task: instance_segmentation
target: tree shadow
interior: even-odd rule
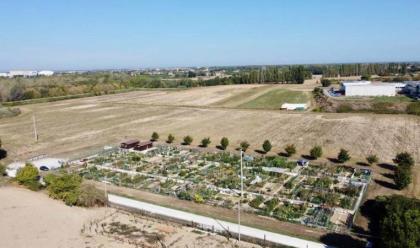
[[[317,159],[309,155],[303,154],[301,154],[301,157],[307,160],[315,160]]]
[[[227,149],[225,149],[220,145],[216,145],[216,148],[220,150],[224,151]]]
[[[287,157],[285,158],[290,157],[288,156],[290,155],[285,152],[279,152],[278,155],[283,157]]]
[[[376,183],[382,186],[390,189],[397,190],[397,188],[395,184],[381,180],[377,179],[374,179],[375,183]]]
[[[393,171],[395,170],[395,166],[391,164],[385,163],[378,163],[377,165],[382,168]]]
[[[390,173],[382,173],[382,177],[383,176],[390,179],[394,179],[394,174]]]
[[[368,163],[364,162],[357,162],[356,165],[363,166],[370,166]]]
[[[7,151],[4,149],[0,148],[0,160],[6,158],[7,156]]]
[[[337,159],[338,158],[333,158],[329,157],[330,158],[327,158],[330,162],[338,164],[344,164]]]
[[[265,155],[267,153],[265,151],[258,149],[256,149],[253,151],[262,155]]]
[[[356,238],[346,234],[332,233],[328,233],[320,237],[320,241],[325,244],[329,246],[331,246],[343,248],[356,248],[360,247],[361,248],[365,247],[365,241]]]

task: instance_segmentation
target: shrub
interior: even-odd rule
[[[408,114],[419,115],[420,115],[420,102],[412,102],[414,103],[410,103],[407,107],[406,111]]]
[[[192,198],[190,194],[186,191],[180,191],[177,195],[178,198],[184,200],[190,200],[188,201],[192,200]]]
[[[220,142],[220,145],[223,150],[226,150],[227,146],[228,148],[229,142],[228,138],[224,137],[223,137]]]
[[[267,153],[270,151],[271,151],[272,147],[271,142],[269,140],[265,140],[263,143],[262,147],[264,152]]]
[[[264,200],[264,197],[260,195],[256,196],[251,202],[250,200],[249,206],[254,207],[252,208],[258,209],[261,204]]]
[[[159,134],[157,132],[153,132],[151,138],[152,141],[157,141],[159,138]]]
[[[194,202],[199,203],[204,203],[204,200],[202,196],[198,193],[194,194]]]
[[[343,163],[349,161],[351,158],[347,150],[343,149],[340,149],[339,154],[338,152],[337,160],[341,163]]]
[[[244,153],[245,152],[247,152],[245,151],[249,148],[250,144],[246,141],[243,141],[240,143],[240,147]]]
[[[211,142],[210,138],[208,137],[201,140],[201,146],[204,147],[208,147],[208,146]]]
[[[404,167],[411,167],[415,164],[414,159],[410,153],[406,152],[402,152],[397,154],[393,161],[399,166]]]
[[[340,104],[337,108],[336,112],[339,113],[345,113],[352,112],[353,110],[352,106],[348,104]]]
[[[82,182],[82,178],[75,174],[69,174],[65,173],[65,174],[58,176],[54,175],[50,176],[47,180],[48,188],[47,186],[49,196],[55,199],[59,199],[64,201],[66,205],[72,206],[77,204],[79,198],[81,182]]]
[[[192,143],[193,139],[192,137],[188,135],[189,136],[185,136],[183,140],[184,145],[190,145]]]
[[[35,191],[40,189],[41,186],[39,182],[39,173],[38,169],[28,162],[23,168],[21,168],[17,171],[16,178],[19,184],[23,185],[30,189]]]
[[[286,146],[285,149],[286,152],[289,157],[296,153],[296,148],[294,144],[290,144]]]
[[[175,139],[175,137],[171,134],[169,134],[167,139],[167,143],[171,144],[171,142],[172,144]]]
[[[89,184],[82,184],[80,188],[78,197],[77,202],[77,206],[88,207],[103,206],[107,204],[107,198],[104,191],[98,189],[94,186]]]
[[[378,162],[379,159],[378,158],[375,154],[370,154],[372,155],[368,155],[366,158],[366,162],[367,161],[369,165],[371,165]]]
[[[317,145],[318,146],[314,146],[310,151],[310,155],[312,158],[317,159],[321,157],[323,152],[322,149],[322,147]]]
[[[327,79],[321,79],[321,83],[323,87],[329,87],[331,84],[331,80]]]
[[[6,173],[6,166],[0,163],[0,176],[4,176]]]
[[[394,181],[397,188],[397,189],[401,190],[407,187],[411,182],[412,181],[410,168],[404,167],[397,167],[396,171],[395,169]]]

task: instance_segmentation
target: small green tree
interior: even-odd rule
[[[69,174],[65,173],[65,174],[57,176],[58,175],[49,176],[46,182],[48,186],[47,188],[48,190],[49,196],[55,199],[59,199],[64,201],[66,205],[76,205],[78,201],[80,192],[79,190],[81,185],[82,179],[79,175],[75,174]]]
[[[313,147],[310,151],[310,156],[315,159],[317,159],[321,157],[323,153],[322,148],[321,146],[317,145]]]
[[[349,161],[351,158],[348,151],[344,149],[340,149],[339,154],[338,152],[337,160],[341,163],[343,163]]]
[[[21,168],[17,171],[16,178],[16,179],[20,185],[21,184],[32,190],[39,190],[41,185],[40,186],[39,179],[39,173],[38,169],[28,162],[23,168]]]
[[[272,145],[270,141],[269,140],[265,140],[263,143],[262,147],[264,152],[267,153],[270,151],[271,151],[272,147]]]
[[[397,189],[401,190],[405,188],[410,184],[412,180],[411,176],[411,172],[410,168],[404,167],[397,167],[395,171],[394,180]]]
[[[191,136],[188,135],[184,137],[183,141],[184,145],[190,145],[192,143],[193,139]]]
[[[370,165],[377,163],[379,159],[378,158],[375,154],[371,154],[367,156],[366,159],[367,163]]]
[[[398,153],[394,159],[394,161],[398,166],[407,167],[411,167],[415,164],[414,159],[410,153],[406,152],[400,152],[402,153]]]
[[[296,152],[296,148],[294,144],[290,144],[286,146],[285,149],[286,152],[289,157],[295,154]]]
[[[208,146],[211,142],[210,138],[208,136],[207,138],[203,138],[201,141],[201,146],[204,147],[208,147]]]
[[[224,137],[223,137],[220,142],[220,145],[223,150],[226,150],[227,146],[228,148],[229,142],[228,138]]]
[[[159,134],[157,132],[153,132],[151,138],[152,141],[157,141],[159,138]]]
[[[331,84],[331,80],[327,79],[323,79],[325,78],[321,79],[321,83],[323,87],[329,87]]]
[[[247,148],[248,149],[250,145],[247,141],[242,141],[240,144],[240,149],[244,152],[246,152]]]
[[[167,139],[167,143],[171,144],[171,142],[172,144],[175,139],[175,137],[171,134],[169,134]]]

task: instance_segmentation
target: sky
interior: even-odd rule
[[[420,61],[420,0],[414,0],[210,0],[25,0],[0,0],[0,71],[23,69],[75,70],[191,66],[297,64],[320,63],[384,62]]]

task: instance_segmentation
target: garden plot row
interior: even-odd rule
[[[349,216],[344,218],[350,219],[352,211],[363,193],[363,187],[369,181],[370,173],[343,166],[317,165],[316,164],[303,167],[282,157],[254,157],[247,156],[244,165],[244,192],[242,203],[243,210],[284,220],[320,227],[332,227],[336,225],[348,225],[346,221],[330,221],[331,217],[346,212]],[[240,183],[240,157],[236,155],[227,153],[205,153],[195,150],[181,149],[169,146],[159,146],[147,153],[139,153],[123,150],[107,152],[83,161],[84,165],[80,172],[85,178],[109,182],[117,185],[169,195],[185,200],[189,200],[201,203],[230,208],[236,207],[240,199],[239,195]]]

